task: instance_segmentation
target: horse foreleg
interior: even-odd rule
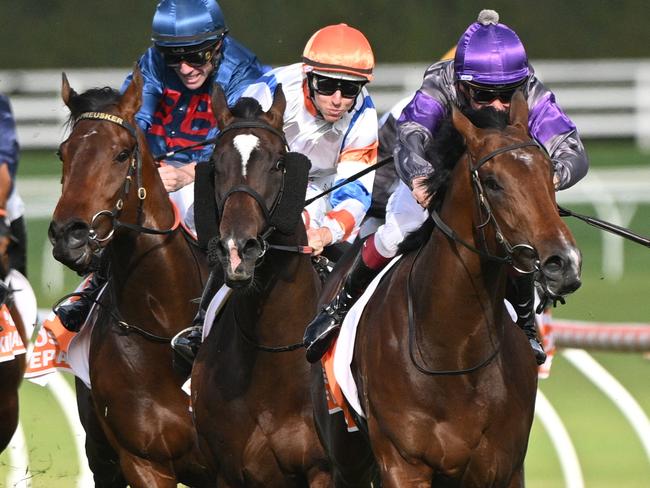
[[[172,467],[167,464],[158,463],[135,456],[123,450],[120,454],[120,463],[123,472],[131,488],[177,488],[178,481]]]
[[[86,435],[85,449],[89,465],[93,475],[96,488],[124,488],[128,485],[121,472],[117,454],[110,444],[97,417],[90,391],[81,380],[75,377],[75,386],[79,416]]]
[[[399,488],[403,487],[416,488],[432,488],[433,470],[430,466],[426,465],[421,462],[409,462],[404,459],[392,443],[386,439],[377,440],[373,438],[371,441],[379,467],[381,478],[382,488]]]
[[[516,471],[511,479],[510,483],[508,484],[508,488],[524,488],[525,486],[525,482],[524,469],[522,465],[521,469],[520,469]]]

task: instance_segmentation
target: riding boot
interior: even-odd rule
[[[537,364],[540,365],[546,361],[546,355],[540,342],[537,337],[534,301],[535,294],[534,289],[534,274],[527,274],[514,277],[510,280],[514,293],[513,299],[511,302],[518,316],[517,323],[524,332],[529,340],[530,345],[533,350]]]
[[[87,318],[99,292],[106,282],[106,279],[102,277],[97,273],[93,273],[86,287],[79,292],[74,294],[78,299],[55,307],[54,312],[60,320],[63,326],[67,329],[73,332],[79,332]]]
[[[306,358],[311,363],[318,361],[326,352],[337,335],[344,318],[348,311],[361,295],[365,289],[382,268],[372,269],[365,264],[361,252],[353,264],[346,278],[343,288],[331,302],[321,310],[319,314],[307,325],[303,340],[306,351]]]
[[[217,291],[216,288],[222,284],[220,280],[215,279],[215,275],[221,271],[212,270],[209,274],[207,281],[202,293],[201,298],[197,312],[189,327],[179,332],[171,341],[171,346],[174,351],[174,368],[180,373],[185,376],[189,376],[195,358],[202,342],[203,326],[207,309],[214,295]]]

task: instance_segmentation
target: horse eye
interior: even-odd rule
[[[493,176],[491,176],[486,178],[483,182],[483,185],[488,189],[492,191],[498,191],[502,190],[502,188],[497,181]]]
[[[130,152],[127,150],[123,150],[115,157],[115,161],[122,163],[128,160],[130,155]]]
[[[283,159],[279,159],[276,163],[273,169],[275,171],[284,171],[286,167],[285,165],[285,161]]]
[[[60,149],[58,149],[55,153],[58,159],[62,162],[63,162],[63,159],[62,154]]]

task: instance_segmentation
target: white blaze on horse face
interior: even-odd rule
[[[241,262],[241,258],[239,256],[238,249],[233,239],[229,239],[227,244],[228,244],[229,253],[230,259],[230,263],[233,274]]]
[[[253,150],[259,145],[259,141],[258,137],[251,134],[244,134],[242,135],[238,135],[233,139],[233,143],[235,147],[240,153],[242,160],[242,174],[245,178],[247,175],[247,167],[248,161]]]

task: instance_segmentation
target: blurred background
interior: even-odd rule
[[[584,140],[591,162],[590,174],[575,187],[557,195],[560,203],[578,212],[595,215],[649,236],[650,232],[650,35],[648,3],[638,0],[511,1],[375,0],[339,0],[308,2],[304,0],[248,1],[220,0],[231,34],[256,53],[263,62],[276,66],[299,61],[304,44],[315,30],[330,23],[345,22],[362,30],[372,43],[378,64],[375,80],[369,87],[380,114],[418,88],[424,69],[450,48],[481,8],[492,8],[520,35],[539,77],[555,92],[558,101],[574,121]],[[527,487],[650,487],[650,389],[648,385],[650,366],[645,355],[649,335],[650,252],[646,248],[603,233],[578,221],[568,220],[583,253],[583,287],[547,319],[551,325],[580,324],[594,337],[603,327],[616,326],[621,333],[608,335],[596,349],[578,340],[579,349],[558,347],[549,378],[540,380],[540,398],[526,465]],[[9,95],[17,121],[22,152],[17,185],[27,205],[29,251],[28,274],[42,309],[48,309],[56,299],[75,288],[80,278],[54,262],[46,235],[49,218],[60,193],[60,165],[53,152],[65,135],[62,125],[67,113],[59,97],[60,73],[65,70],[77,92],[96,86],[118,86],[150,42],[150,26],[156,0],[42,0],[36,1],[0,0],[0,91]],[[71,394],[69,374],[45,388],[24,382],[21,393],[21,423],[24,442],[0,454],[0,486],[65,487],[90,486],[80,447],[84,439],[75,428],[76,408]],[[640,325],[634,337],[629,336],[630,324]]]

